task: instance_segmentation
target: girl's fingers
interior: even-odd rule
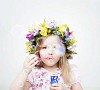
[[[30,54],[32,55],[28,55],[25,60],[25,62],[24,60],[23,70],[26,70],[30,72],[35,65],[39,62],[38,59],[38,57],[34,54]]]
[[[61,90],[61,85],[57,83],[55,83],[51,85],[50,90]]]
[[[25,63],[31,63],[29,62],[35,59],[39,59],[38,58],[36,55],[32,54],[30,56],[29,54],[26,58]]]
[[[55,83],[50,86],[57,87],[60,85],[58,83]]]
[[[38,62],[38,57],[34,54],[29,55],[27,56],[24,64],[24,68],[30,68],[32,64],[34,66],[35,66],[35,62]]]
[[[36,56],[31,59],[30,58],[30,62],[32,60],[38,60],[38,57]]]
[[[31,66],[31,68],[35,66],[39,61],[38,60],[32,64],[31,64],[30,68]]]
[[[34,63],[38,60],[38,57],[36,55],[34,58],[33,56],[29,63],[30,65]]]
[[[30,60],[35,58],[37,56],[33,54],[29,56],[29,58]]]
[[[59,87],[55,87],[51,86],[50,89],[51,90],[60,90],[60,88]]]
[[[29,63],[29,65],[31,65],[35,63],[35,62],[39,60],[35,59],[33,61],[32,59]]]

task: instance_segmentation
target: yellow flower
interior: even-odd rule
[[[59,25],[58,32],[59,30],[62,35],[63,36],[64,36],[63,32],[67,29],[67,25],[65,24],[64,24],[60,26]]]
[[[46,27],[46,21],[44,19],[44,21],[41,25],[42,27]]]
[[[66,29],[67,29],[67,25],[66,24],[62,24],[64,25],[59,26],[59,31],[62,32]]]
[[[25,43],[26,47],[26,50],[31,52],[32,50],[30,47],[28,42]]]
[[[45,30],[41,30],[40,33],[41,35],[46,36],[47,36],[47,29],[43,29]]]
[[[46,36],[47,36],[47,32],[48,30],[46,26],[46,22],[44,21],[39,27],[40,33],[41,35]]]

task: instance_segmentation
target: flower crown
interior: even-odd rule
[[[73,32],[71,32],[69,28],[66,24],[58,25],[60,26],[56,25],[56,22],[54,21],[46,22],[48,21],[44,20],[43,23],[42,23],[37,27],[33,26],[35,27],[30,27],[29,30],[29,32],[26,36],[26,37],[28,40],[28,42],[26,42],[26,48],[29,53],[29,54],[33,54],[35,52],[36,48],[36,42],[40,37],[44,36],[45,37],[49,35],[50,34],[58,35],[61,39],[63,44],[65,45],[66,49],[66,57],[68,58],[72,58],[72,55],[77,53],[73,50],[74,45],[75,47],[74,43],[76,43],[75,37],[73,36]]]

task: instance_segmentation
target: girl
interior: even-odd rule
[[[27,37],[29,41],[30,42],[26,43],[28,51],[29,51],[30,55],[28,56],[27,57],[24,63],[22,71],[13,83],[11,87],[11,90],[49,90],[83,90],[81,86],[77,68],[78,67],[69,65],[68,60],[69,57],[71,57],[71,55],[75,53],[71,48],[75,42],[74,38],[72,36],[72,32],[70,32],[68,26],[65,24],[58,26],[55,25],[55,22],[51,22],[48,24],[45,20],[40,26],[39,24],[38,30],[34,29],[34,31],[32,30],[28,32],[30,32],[27,36]]]

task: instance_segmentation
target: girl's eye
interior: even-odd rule
[[[42,47],[43,49],[47,49],[47,47]]]
[[[56,48],[56,46],[52,47],[55,48]]]

